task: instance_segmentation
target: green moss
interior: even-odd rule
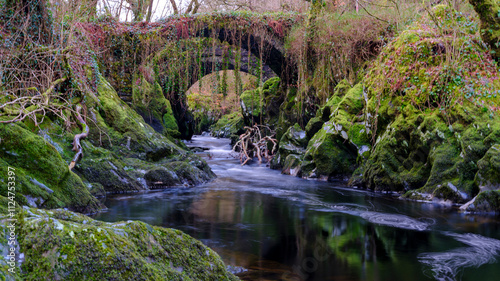
[[[262,111],[263,101],[261,90],[261,88],[259,88],[252,90],[248,90],[242,93],[240,97],[242,110],[243,114],[245,117],[250,119],[259,117]]]
[[[0,124],[0,136],[2,143],[0,150],[0,176],[2,184],[1,195],[7,196],[8,167],[14,168],[16,173],[16,190],[18,203],[24,205],[30,203],[49,208],[65,207],[82,212],[94,212],[100,209],[100,204],[90,193],[79,177],[69,170],[68,163],[63,160],[57,149],[43,138],[16,124]]]
[[[368,90],[374,114],[383,113],[387,104],[392,106],[396,114],[411,105],[423,111],[427,109],[449,110],[458,104],[471,104],[476,107],[493,110],[500,105],[500,95],[497,91],[500,85],[495,73],[497,69],[495,62],[488,56],[486,50],[477,35],[477,25],[473,17],[463,15],[447,6],[441,5],[436,7],[430,16],[414,23],[384,48],[364,80]],[[445,36],[452,33],[457,34],[453,37]]]
[[[177,131],[179,130],[176,119],[175,118],[172,111],[171,113],[165,113],[163,116],[163,123],[166,129],[169,130],[173,130]]]
[[[193,238],[177,230],[158,227],[139,222],[130,221],[126,222],[108,223],[97,221],[85,216],[62,210],[44,211],[33,209],[29,209],[18,230],[18,243],[25,258],[22,264],[22,280],[29,280],[41,279],[48,280],[213,280],[238,280],[235,276],[228,272],[217,254]],[[0,227],[5,231],[5,223]]]
[[[182,150],[164,136],[156,132],[152,127],[145,123],[142,117],[140,116],[118,97],[115,91],[111,86],[104,78],[100,77],[100,82],[98,88],[98,96],[93,99],[89,99],[87,102],[89,108],[98,108],[98,111],[91,111],[95,117],[98,127],[90,126],[90,139],[95,146],[101,146],[108,148],[122,156],[129,157],[137,157],[146,160],[159,161],[157,160],[177,154],[183,154]],[[110,141],[113,145],[108,145]]]
[[[149,186],[172,186],[180,184],[180,182],[179,178],[176,174],[176,173],[163,167],[159,167],[161,168],[156,168],[149,171],[145,174],[144,178]]]
[[[500,189],[500,144],[495,144],[489,149],[482,159],[477,162],[478,170],[475,179],[475,183],[479,188],[481,190],[496,189]]]
[[[242,134],[243,132],[244,122],[242,114],[239,112],[236,112],[222,116],[214,125],[212,125],[210,129],[212,136],[220,138],[226,138]]]
[[[165,98],[164,94],[160,85],[158,82],[149,83],[142,75],[138,75],[135,79],[132,95],[133,107],[143,117],[146,122],[154,128],[157,132],[161,133],[166,129],[179,130],[177,122],[173,114],[173,111],[169,100]]]
[[[496,213],[500,212],[500,191],[496,190],[492,190],[490,191],[486,191],[480,192],[474,200],[472,204],[467,208],[468,211],[479,212],[496,212]]]
[[[214,178],[214,174],[210,170],[208,166],[202,160],[198,159],[194,159],[189,162],[182,162],[178,161],[176,162],[172,162],[166,165],[167,169],[174,171],[179,178],[183,179],[183,183],[190,185],[197,185],[208,181]],[[206,172],[210,171],[210,173]]]
[[[283,163],[282,173],[285,174],[293,176],[300,176],[301,174],[301,169],[302,159],[300,155],[292,154],[291,154],[287,156],[286,157]]]
[[[304,162],[302,166],[303,176],[310,177],[329,176],[327,177],[343,176],[347,174],[351,174],[355,169],[356,157],[356,148],[352,146],[344,144],[344,139],[336,133],[332,133],[325,123],[321,130],[310,140],[304,157]]]
[[[479,16],[481,21],[481,36],[484,41],[489,44],[492,50],[492,54],[497,60],[500,56],[499,41],[500,43],[500,30],[499,26],[500,22],[498,15],[498,11],[500,11],[500,6],[497,1],[489,0],[470,0],[469,2],[473,5],[475,10]]]
[[[290,167],[286,168],[288,156],[293,155],[298,156],[295,158],[299,158],[304,155],[306,146],[307,146],[309,140],[305,132],[299,125],[300,124],[295,123],[294,125],[289,127],[287,131],[283,134],[278,144],[278,152],[275,156],[272,163],[271,168],[276,169],[284,168],[283,173],[287,173],[286,169],[290,170]],[[296,161],[294,166],[298,165]],[[291,161],[292,157],[288,160]]]

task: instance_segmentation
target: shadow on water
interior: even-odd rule
[[[194,188],[174,188],[141,194],[113,196],[106,201],[107,211],[98,215],[97,219],[106,221],[139,220],[152,224],[179,229],[198,239],[215,250],[242,280],[486,280],[496,280],[500,273],[498,258],[500,249],[500,223],[497,217],[468,216],[438,205],[406,202],[378,194],[347,188],[327,182],[311,181],[282,175],[277,171],[255,165],[241,167],[237,160],[230,156],[230,147],[227,140],[204,137],[195,137],[192,145],[211,148],[208,152],[200,153],[208,161],[218,178],[206,185]]]

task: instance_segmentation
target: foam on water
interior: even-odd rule
[[[446,233],[444,234],[462,243],[469,246],[455,249],[446,252],[426,253],[420,254],[418,257],[419,261],[425,265],[430,267],[433,277],[438,280],[457,280],[457,277],[462,269],[466,267],[476,267],[489,263],[493,263],[497,261],[497,258],[500,253],[500,240],[485,237],[480,235],[470,233],[464,234]]]

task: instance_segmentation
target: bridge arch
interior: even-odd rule
[[[296,63],[285,54],[285,39],[294,24],[302,20],[302,16],[297,14],[262,15],[247,13],[219,13],[189,16],[172,16],[160,22],[148,23],[125,23],[104,21],[91,24],[85,24],[84,29],[90,39],[96,53],[102,54],[101,59],[103,73],[125,101],[130,101],[134,79],[142,71],[149,79],[159,81],[164,94],[172,103],[178,116],[183,116],[186,110],[185,91],[203,76],[217,70],[232,69],[243,71],[262,78],[264,81],[276,75],[286,84],[292,84],[296,75]]]

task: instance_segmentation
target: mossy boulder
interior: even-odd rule
[[[492,51],[492,55],[498,60],[500,57],[500,20],[498,15],[498,11],[500,11],[500,5],[498,1],[490,0],[469,0],[469,3],[472,5],[479,16],[481,23],[480,27],[481,29],[481,36],[484,41],[489,44]]]
[[[373,151],[358,170],[352,183],[376,190],[388,190],[406,192],[404,198],[421,199],[437,198],[457,202],[464,202],[477,195],[480,185],[487,185],[478,166],[482,164],[488,177],[495,177],[487,172],[490,165],[489,156],[484,157],[491,147],[500,142],[498,134],[498,114],[500,81],[496,75],[498,69],[477,36],[473,17],[463,15],[446,6],[438,6],[431,12],[433,19],[423,19],[415,23],[386,46],[363,80],[366,90],[365,122],[371,125],[371,137],[376,139]],[[457,40],[443,35],[442,31],[460,34]],[[453,61],[448,60],[450,51],[456,55]]]
[[[183,154],[176,154],[168,158],[153,162],[136,158],[127,157],[129,158],[120,157],[114,153],[99,147],[95,147],[87,141],[83,141],[83,147],[86,155],[76,167],[75,170],[81,177],[90,183],[97,183],[103,186],[104,190],[109,193],[116,193],[131,192],[156,188],[161,188],[183,184],[196,185],[210,180],[216,177],[204,160],[190,152],[185,151]],[[183,169],[175,169],[177,165],[182,165]],[[185,168],[184,164],[191,167]]]
[[[240,96],[240,102],[242,110],[243,115],[248,122],[246,123],[251,123],[252,120],[258,120],[258,119],[262,112],[263,102],[261,88],[256,88],[258,89],[244,91]]]
[[[168,229],[134,221],[111,223],[97,221],[85,216],[62,210],[45,211],[34,209],[27,209],[23,217],[19,217],[18,235],[17,241],[20,246],[19,252],[25,256],[21,264],[21,279],[26,280],[42,279],[47,280],[238,280],[235,276],[229,273],[218,255],[200,242],[178,230]],[[0,230],[3,233],[7,232],[3,221]]]
[[[356,148],[348,144],[344,144],[344,139],[339,135],[330,131],[330,128],[325,128],[316,133],[312,139],[309,142],[301,168],[303,177],[316,178],[324,177],[331,178],[343,177],[352,173],[356,167],[355,168],[356,158]]]
[[[279,142],[278,147],[278,151],[271,164],[271,168],[275,169],[279,169],[283,168],[282,172],[288,175],[289,169],[285,169],[285,164],[286,160],[289,155],[293,155],[297,156],[296,159],[300,158],[304,155],[308,140],[306,133],[300,126],[299,124],[295,123],[294,125],[289,127],[287,131],[283,134]]]
[[[322,125],[321,129],[316,132],[310,140],[304,157],[303,176],[308,177],[343,177],[351,174],[357,167],[358,158],[363,159],[367,157],[371,148],[369,135],[370,129],[362,119],[365,100],[363,84],[358,84],[351,88],[345,81],[339,84],[334,94],[329,99],[325,106],[318,111],[317,116],[310,121],[306,129],[311,134],[317,130],[313,127],[318,127],[320,123],[327,119]]]
[[[206,164],[203,160],[198,159],[194,159],[191,161],[182,161],[172,162],[166,165],[168,168],[174,171],[177,176],[181,179],[183,183],[191,186],[196,185],[207,182],[215,177],[215,175]]]
[[[283,101],[280,91],[280,79],[276,76],[265,81],[262,86],[252,90],[247,90],[240,95],[240,101],[242,112],[246,125],[252,125],[256,122],[260,122],[262,117],[263,123],[274,124],[276,121],[280,113],[280,106]],[[270,121],[272,119],[275,121]]]
[[[491,146],[482,159],[477,162],[478,170],[475,179],[475,183],[481,191],[487,190],[491,190],[500,189],[500,144],[496,144]]]
[[[156,131],[144,121],[142,117],[119,98],[116,92],[104,78],[100,76],[98,88],[98,93],[96,96],[88,95],[86,103],[93,121],[97,126],[90,126],[90,133],[89,138],[94,146],[101,146],[125,157],[134,157],[154,161],[177,154],[183,153],[181,149],[173,143],[166,137]]]
[[[239,112],[235,112],[233,113],[224,115],[213,125],[211,126],[210,130],[212,136],[219,138],[231,138],[232,140],[236,138],[241,134],[244,133],[243,126],[244,128],[244,122],[242,114]]]
[[[159,133],[163,133],[166,129],[175,130],[179,130],[177,122],[174,116],[172,108],[169,100],[165,98],[161,87],[158,82],[154,81],[150,83],[145,79],[143,75],[138,75],[134,79],[135,81],[132,92],[132,101],[133,107],[144,119],[146,123],[147,123]]]
[[[68,169],[68,163],[64,160],[56,147],[44,138],[30,131],[21,123],[16,124],[0,124],[0,171],[1,195],[7,196],[7,181],[9,177],[8,171],[9,167],[15,169],[16,200],[18,204],[49,208],[58,208],[65,207],[79,212],[90,213],[98,211],[102,205],[90,193],[87,187],[77,175]]]
[[[160,186],[172,186],[180,184],[180,180],[176,173],[163,167],[159,167],[149,170],[144,176],[144,178],[149,186],[153,187]]]
[[[491,212],[500,213],[500,190],[486,190],[488,191],[483,191],[478,194],[475,198],[460,208],[464,211],[475,212],[481,213],[482,212]]]

